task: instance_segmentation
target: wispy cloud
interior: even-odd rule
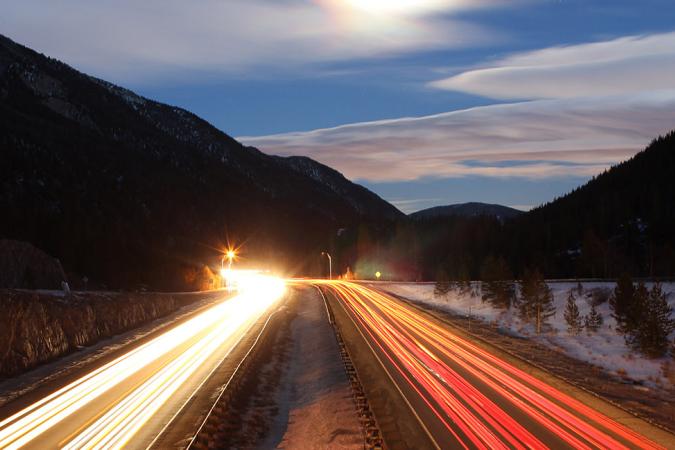
[[[520,177],[532,179],[573,176],[591,176],[636,153],[657,136],[675,127],[675,90],[655,93],[582,99],[543,100],[513,104],[488,106],[430,116],[352,124],[333,128],[260,137],[240,137],[242,141],[270,153],[285,155],[307,155],[338,169],[351,179],[375,181],[392,181],[413,180],[428,177],[461,177],[475,175],[490,177]]]
[[[535,99],[614,95],[675,88],[675,32],[667,33],[624,37],[608,41],[542,49],[537,51],[516,54],[488,65],[431,83],[432,87],[475,94],[498,99]]]
[[[35,0],[3,3],[0,25],[2,32],[19,41],[90,72],[119,81],[153,80],[187,72],[205,75],[242,74],[262,76],[272,69],[277,73],[324,64],[364,58],[381,58],[417,51],[463,47],[485,44],[497,34],[452,13],[473,8],[504,5],[496,0],[469,1],[463,0],[429,0],[390,3],[399,8],[388,8],[389,2],[381,2],[379,12],[360,7],[363,3],[340,0],[288,1],[264,0],[201,0],[197,2],[178,0],[99,0],[72,0],[65,2]]]

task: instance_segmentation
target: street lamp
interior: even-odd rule
[[[233,250],[229,250],[222,256],[221,261],[221,271],[224,271],[224,263],[225,259],[228,259],[228,270],[231,269],[232,263],[234,259],[236,256],[236,252]]]
[[[228,250],[225,256],[227,257],[228,261],[228,269],[230,269],[233,261],[234,260],[236,256],[236,252],[233,250]]]
[[[331,255],[327,252],[322,252],[321,255],[323,255],[327,256],[329,263],[329,279],[332,280],[332,260]]]

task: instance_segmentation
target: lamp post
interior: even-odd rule
[[[329,279],[332,280],[332,260],[331,255],[327,252],[322,252],[321,255],[323,255],[327,256],[329,263]]]
[[[236,256],[236,254],[234,250],[228,250],[225,256],[228,260],[228,269],[231,269],[232,263],[234,259]]]

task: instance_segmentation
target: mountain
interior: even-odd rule
[[[464,217],[487,216],[495,217],[500,220],[507,220],[523,214],[523,211],[505,206],[494,204],[490,204],[475,202],[466,203],[434,207],[418,211],[409,215],[410,218],[415,220],[426,219],[441,217],[460,216]]]
[[[5,213],[0,225],[0,236],[29,242],[60,259],[67,271],[113,286],[135,286],[142,284],[180,289],[185,268],[217,259],[218,249],[227,242],[244,243],[247,260],[272,260],[288,273],[311,272],[317,264],[315,254],[330,244],[336,231],[363,222],[376,224],[403,218],[402,213],[370,191],[347,180],[341,174],[308,158],[269,156],[252,147],[245,146],[188,111],[146,99],[126,89],[79,72],[61,62],[37,53],[0,35],[0,207]]]
[[[544,205],[505,221],[485,215],[430,216],[422,220],[415,220],[413,236],[391,241],[387,244],[401,253],[414,242],[417,253],[409,258],[419,261],[420,278],[433,279],[442,266],[454,277],[470,276],[475,279],[480,277],[485,262],[494,257],[503,258],[514,276],[519,276],[528,268],[535,267],[551,278],[613,278],[627,272],[635,276],[675,277],[675,131],[654,140],[648,147],[630,159],[609,169],[573,191]]]

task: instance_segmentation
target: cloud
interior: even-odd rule
[[[430,83],[435,88],[458,91],[499,99],[545,99],[628,94],[650,90],[675,89],[675,36],[673,32],[653,35],[624,37],[608,41],[561,47],[553,47],[525,53],[520,53],[495,62],[488,67],[476,69]]]
[[[388,15],[426,15],[452,11],[457,11],[469,9],[474,9],[492,6],[504,6],[503,0],[370,0],[366,1],[360,0],[323,0],[318,2],[338,10],[352,12],[358,12],[368,14],[375,16]]]
[[[281,155],[307,155],[339,170],[352,179],[376,182],[413,180],[431,177],[444,178],[477,175],[488,177],[541,179],[574,176],[591,176],[631,156],[648,144],[650,140],[675,128],[675,90],[645,94],[583,99],[542,100],[529,102],[481,107],[429,116],[352,124],[332,128],[259,137],[243,137],[239,139],[266,152]]]
[[[390,14],[378,14],[351,6],[344,0],[226,0],[201,0],[197,2],[180,0],[100,0],[93,2],[89,0],[30,0],[18,2],[5,2],[0,19],[1,32],[24,44],[100,76],[111,78],[118,82],[153,80],[188,73],[204,76],[224,74],[264,76],[271,68],[277,73],[310,66],[367,58],[389,57],[416,51],[464,47],[483,44],[493,38],[495,34],[475,24],[453,17],[453,12],[500,4],[496,1],[430,0],[418,2],[398,0],[393,3],[408,7],[409,11],[394,11]],[[425,7],[412,7],[418,3]]]

